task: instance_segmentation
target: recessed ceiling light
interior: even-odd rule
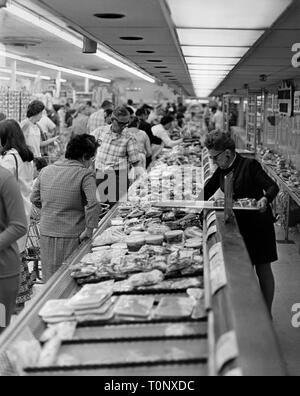
[[[161,63],[164,61],[160,60],[147,60],[147,62],[154,63]]]
[[[119,38],[122,40],[127,41],[140,41],[145,39],[143,37],[133,36],[124,36]]]
[[[145,50],[140,50],[136,51],[137,53],[144,54],[151,54],[155,53],[155,51]]]
[[[167,67],[165,66],[155,66],[156,69],[167,69]]]
[[[161,71],[162,74],[171,74],[171,72],[169,71]]]
[[[93,15],[96,17],[102,19],[121,19],[125,17],[125,15],[124,14],[112,13],[97,13]]]

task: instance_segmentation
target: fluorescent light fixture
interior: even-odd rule
[[[33,78],[37,78],[38,76],[38,74],[27,73],[25,72],[17,71],[16,74],[20,76],[28,77]],[[5,73],[11,74],[13,70],[7,69],[0,68],[0,72]],[[42,76],[41,74],[40,79],[45,80],[51,80],[51,77],[47,76]]]
[[[193,77],[207,77],[211,76],[220,77],[224,77],[228,75],[228,72],[224,72],[210,71],[190,71],[190,75]]]
[[[34,13],[19,5],[9,1],[6,10],[12,14],[44,30],[48,33],[50,33],[67,42],[81,49],[82,49],[83,45],[83,41],[82,37],[80,38],[74,34],[70,33],[65,29],[53,23],[46,20],[41,16]],[[151,83],[155,83],[155,79],[131,67],[109,55],[102,52],[103,51],[97,50],[96,56],[103,60],[120,68],[138,77]]]
[[[192,46],[183,46],[182,48],[184,56],[191,57],[209,57],[240,58],[244,56],[248,51],[250,47],[217,47]]]
[[[178,34],[181,45],[194,46],[227,46],[250,47],[264,34],[264,30],[240,30],[218,29],[177,29]]]
[[[232,70],[234,66],[235,65],[215,65],[211,66],[205,65],[195,65],[190,64],[188,67],[190,71],[208,71],[217,72],[219,71],[224,72],[228,72]]]
[[[167,0],[169,6],[171,10],[173,19],[177,27],[204,28],[214,28],[218,27],[236,29],[266,29],[270,27],[286,9],[292,2],[292,0],[225,0],[211,0],[207,1],[191,0]]]
[[[103,60],[104,60],[124,70],[146,81],[151,83],[155,83],[155,79],[127,65],[108,55],[99,50],[98,50],[96,54],[96,56]]]
[[[47,21],[34,13],[29,11],[25,8],[11,2],[9,2],[6,9],[8,12],[50,33],[72,44],[77,47],[82,49],[83,45],[83,40],[68,32],[62,28],[58,26],[53,23]]]
[[[5,81],[10,81],[10,78],[8,77],[1,77],[0,75],[0,80]]]
[[[209,65],[207,66],[214,65],[218,65],[235,66],[241,58],[215,58],[209,58],[189,57],[184,58],[186,59],[187,64],[202,65]]]
[[[77,76],[84,78],[88,78],[95,81],[98,81],[106,83],[110,83],[112,81],[110,80],[105,78],[92,75],[73,70],[71,69],[65,68],[47,63],[20,56],[18,55],[10,54],[4,51],[0,51],[0,56],[6,57],[10,59],[18,60],[19,61],[28,63],[53,70]]]

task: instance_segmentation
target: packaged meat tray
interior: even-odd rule
[[[148,318],[152,310],[156,298],[151,297],[139,296],[122,296],[119,300],[115,307],[114,311],[116,315],[124,317],[143,318]]]
[[[180,297],[176,298],[172,297],[165,297],[161,299],[161,300],[155,312],[155,317],[160,318],[175,318],[175,319],[191,317],[195,304],[191,298],[187,297]]]

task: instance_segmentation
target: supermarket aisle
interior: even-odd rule
[[[292,307],[295,303],[300,303],[300,255],[297,253],[298,249],[297,241],[299,241],[299,234],[291,233],[290,237],[295,240],[296,244],[294,245],[279,244],[278,247],[280,261],[274,264],[274,271],[276,279],[276,296],[273,313],[274,317],[274,323],[285,359],[288,365],[289,373],[294,376],[300,376],[300,328],[296,329],[292,327],[292,315],[291,311]],[[277,240],[283,240],[283,233],[281,228],[277,228]]]

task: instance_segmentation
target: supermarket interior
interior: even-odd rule
[[[89,376],[108,377],[300,376],[300,0],[31,0],[0,0],[0,376]]]

